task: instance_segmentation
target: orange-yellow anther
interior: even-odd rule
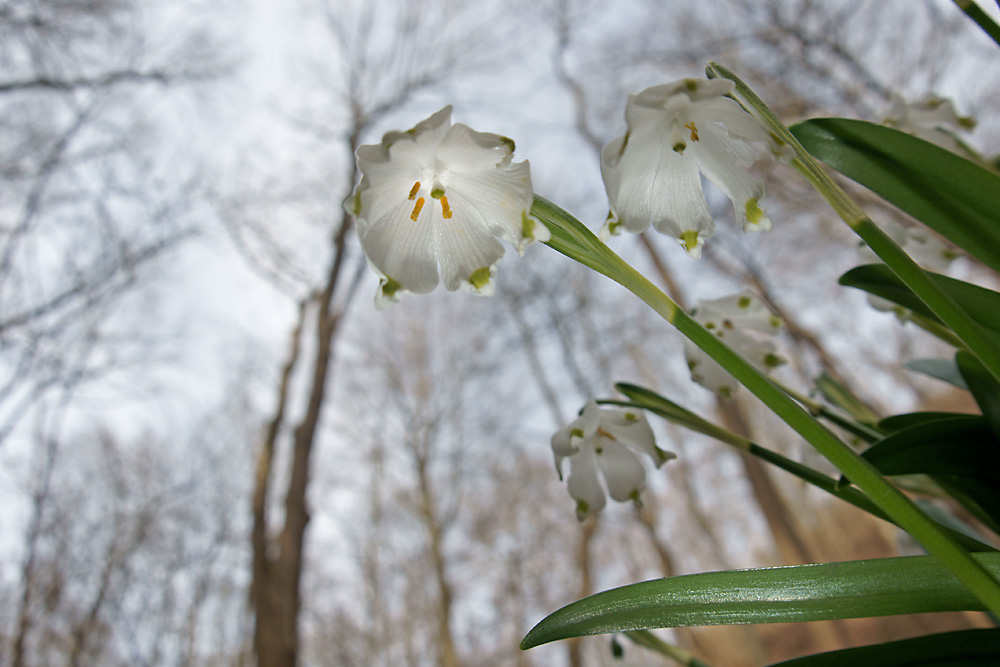
[[[698,130],[696,126],[693,122],[687,122],[684,127],[690,130],[691,140],[696,142],[700,140],[699,139]]]
[[[409,200],[413,200],[420,189],[421,183],[418,181],[414,183],[414,184],[409,193],[408,198]]]
[[[597,434],[611,440],[616,441],[617,439],[608,431],[601,427],[598,427]]]
[[[440,198],[442,209],[443,217],[446,219],[450,219],[452,216],[452,211],[450,208],[448,200],[446,196],[442,195]]]
[[[416,200],[415,205],[410,217],[412,221],[417,221],[418,217],[423,206],[425,202],[425,198],[421,197]]]

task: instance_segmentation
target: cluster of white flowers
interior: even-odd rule
[[[405,132],[388,132],[380,144],[362,146],[356,151],[362,179],[344,207],[356,218],[359,237],[368,262],[381,279],[375,303],[381,309],[405,293],[425,294],[433,290],[441,278],[447,289],[490,295],[504,248],[497,239],[508,241],[521,253],[533,242],[550,240],[550,230],[530,215],[533,196],[528,161],[512,163],[514,144],[510,139],[451,123],[451,107],[446,107]],[[770,230],[771,222],[760,206],[765,186],[747,171],[761,156],[751,143],[769,141],[766,129],[731,97],[733,83],[726,80],[687,79],[649,88],[629,97],[625,111],[627,131],[603,148],[600,164],[611,210],[601,238],[624,231],[640,233],[651,227],[674,238],[696,259],[716,229],[702,185],[703,176],[732,200],[736,219],[744,231]],[[590,400],[577,419],[554,435],[551,444],[561,478],[563,460],[570,460],[568,487],[580,520],[604,508],[607,493],[615,500],[637,502],[645,484],[645,473],[637,453],[647,453],[658,467],[674,456],[656,446],[650,426],[641,411],[604,408]],[[765,374],[782,363],[772,339],[782,324],[756,296],[744,293],[699,304],[693,318]],[[971,126],[970,119],[958,117],[949,101],[929,96],[909,106],[896,97],[886,122],[953,150],[960,148],[951,129]],[[929,235],[893,227],[888,232],[921,264],[940,271],[956,255]],[[712,359],[688,341],[686,355],[693,380],[722,395],[731,395],[738,383]]]

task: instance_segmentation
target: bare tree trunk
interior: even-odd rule
[[[293,337],[292,350],[283,371],[277,411],[270,423],[258,462],[253,509],[254,525],[251,539],[254,553],[251,589],[256,617],[254,645],[260,667],[295,667],[299,652],[298,629],[304,536],[309,519],[306,496],[309,479],[309,466],[327,388],[334,341],[340,322],[340,313],[334,312],[332,305],[343,267],[346,235],[353,222],[345,213],[334,241],[335,252],[325,288],[319,297],[315,325],[316,349],[306,413],[294,432],[291,473],[285,498],[284,524],[273,545],[267,534],[267,502],[269,482],[277,439],[281,431],[291,375],[299,359],[301,334],[308,310],[303,306]],[[352,155],[357,143],[357,134],[350,141]]]
[[[443,548],[443,528],[436,509],[427,468],[427,457],[418,455],[416,463],[420,497],[420,511],[428,534],[431,562],[439,598],[437,643],[440,653],[440,667],[458,667],[459,663],[453,635],[452,622],[453,592],[447,578],[445,558]]]

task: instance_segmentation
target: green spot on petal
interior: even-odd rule
[[[440,199],[445,193],[444,189],[436,188],[431,191],[430,196],[435,199]]]
[[[400,283],[394,279],[386,277],[381,287],[382,294],[387,298],[391,298],[403,287]]]
[[[583,500],[577,500],[577,505],[576,510],[578,518],[581,520],[586,517],[589,512],[589,503]]]
[[[354,196],[352,207],[352,214],[356,217],[360,214],[362,206],[360,192]]]
[[[521,232],[522,238],[534,238],[535,236],[534,231],[536,223],[534,219],[530,218],[525,211],[522,211],[522,219]]]
[[[573,428],[570,433],[571,437],[582,438],[584,437],[584,432],[582,429],[578,428]]]
[[[775,368],[785,363],[784,361],[780,356],[770,353],[765,356],[764,361],[765,366],[769,369]]]
[[[628,412],[626,412],[624,416],[626,420],[631,422],[634,421],[638,421],[639,417],[634,413]]]
[[[751,224],[758,224],[765,216],[763,210],[760,208],[758,200],[755,198],[750,198],[745,205],[745,211],[747,219]]]
[[[769,319],[769,323],[773,329],[777,329],[782,328],[783,322],[778,316],[772,315]]]
[[[687,91],[691,92],[695,92],[698,88],[699,81],[697,79],[689,78],[684,78],[684,85]]]
[[[682,154],[686,148],[686,144],[683,142],[678,142],[671,147],[676,153]]]
[[[750,306],[752,302],[752,298],[745,296],[741,296],[738,301],[738,307],[742,309],[746,309]]]
[[[689,230],[682,233],[681,237],[681,241],[688,253],[691,253],[694,249],[698,248],[699,243],[698,232],[693,230]]]
[[[469,282],[477,289],[481,289],[487,285],[490,280],[490,267],[482,267],[472,273],[469,278]]]
[[[499,136],[499,141],[507,147],[512,154],[515,150],[515,142],[511,139],[507,137],[503,136]]]

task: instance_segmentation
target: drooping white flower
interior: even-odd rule
[[[699,302],[692,316],[700,324],[720,338],[732,349],[762,372],[766,373],[785,362],[778,354],[772,338],[783,326],[782,320],[773,314],[759,298],[748,292],[741,293],[714,300]],[[685,349],[688,366],[693,380],[712,391],[726,397],[731,396],[738,385],[737,381],[715,361],[687,339]]]
[[[969,130],[975,127],[975,119],[959,116],[950,100],[936,96],[932,93],[927,93],[915,102],[907,103],[900,95],[893,93],[890,108],[886,114],[884,124],[916,136],[953,152],[965,155],[970,151],[956,136],[956,131]]]
[[[732,200],[736,218],[744,231],[770,230],[771,222],[758,204],[765,193],[762,181],[751,176],[747,170],[761,155],[746,142],[767,140],[768,135],[758,121],[728,96],[735,84],[725,79],[703,80],[685,79],[673,83],[652,87],[630,97],[626,106],[627,133],[606,145],[602,152],[602,172],[611,208],[602,236],[628,231],[638,233],[652,225],[659,232],[677,238],[692,257],[699,257],[705,240],[714,234],[715,224],[710,214],[700,178],[705,176]]]
[[[577,502],[577,516],[580,521],[599,511],[606,505],[605,487],[613,499],[620,502],[631,500],[638,504],[645,485],[645,471],[636,454],[645,453],[651,456],[657,467],[676,456],[657,447],[652,430],[643,413],[635,410],[602,408],[592,399],[586,405],[577,419],[553,435],[551,444],[560,478],[562,480],[562,461],[568,457],[570,464],[570,474],[567,486],[570,494]],[[599,478],[603,476],[604,486]]]
[[[434,290],[440,276],[448,290],[461,289],[483,295],[492,294],[497,263],[505,252],[497,237],[510,242],[521,254],[532,241],[549,239],[549,229],[528,215],[533,199],[528,161],[512,163],[513,141],[499,135],[477,132],[462,124],[451,124],[451,107],[447,106],[407,131],[385,133],[381,144],[360,146],[356,153],[362,178],[353,195],[345,202],[345,208],[356,217],[359,238],[369,264],[382,277],[375,305],[382,309],[405,292],[423,294]]]

